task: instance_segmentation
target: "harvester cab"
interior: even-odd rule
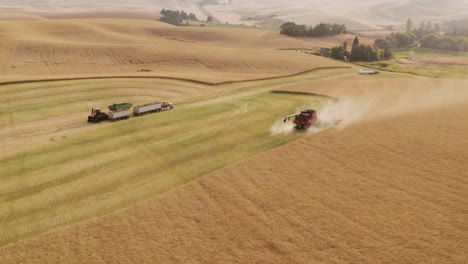
[[[88,122],[99,122],[103,120],[107,120],[108,118],[108,117],[107,113],[103,112],[102,112],[101,108],[92,108],[91,113],[88,117]]]
[[[295,128],[298,129],[305,129],[316,123],[318,119],[318,112],[315,110],[307,109],[309,110],[304,110],[299,113],[299,114],[287,116],[284,118],[284,122],[288,121],[294,118],[293,124],[294,123],[295,124]]]

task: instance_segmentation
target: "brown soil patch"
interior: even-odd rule
[[[394,86],[376,87],[379,92],[369,93],[362,91],[377,84],[370,76],[357,85],[349,83],[334,90],[335,95],[353,99],[359,105],[378,95],[376,103],[362,105],[360,117],[339,130],[327,130],[222,169],[166,194],[104,217],[65,228],[0,249],[0,254],[6,263],[52,263],[137,263],[148,262],[171,263],[427,263],[463,263],[466,259],[468,240],[468,183],[466,179],[466,151],[468,147],[468,106],[466,82],[445,80],[419,82],[410,80],[386,79],[380,83],[394,82]],[[357,111],[361,108],[349,108]]]

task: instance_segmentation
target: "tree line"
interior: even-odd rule
[[[384,38],[379,38],[375,40],[374,45],[375,46],[381,49],[389,48],[395,50],[413,48],[417,46],[418,45],[417,40],[417,36],[413,33],[409,32],[395,32],[397,33],[392,33],[388,36]]]
[[[447,21],[444,21],[440,24],[439,22],[434,23],[422,21],[417,29],[415,28],[411,19],[408,19],[406,25],[406,34],[413,34],[416,40],[420,43],[420,47],[425,48],[439,49],[457,51],[468,51],[468,18],[463,19]]]
[[[447,21],[443,21],[442,26],[442,28],[446,35],[450,36],[459,37],[468,37],[468,18],[463,18],[465,19]]]
[[[420,42],[422,48],[427,48],[447,50],[458,51],[468,51],[468,38],[464,37],[456,37],[448,36],[444,35],[444,36],[436,34],[430,34],[423,37]]]
[[[175,25],[179,25],[183,23],[184,20],[197,21],[198,21],[198,19],[195,14],[191,13],[186,13],[185,11],[181,11],[177,10],[175,11],[166,9],[162,9],[160,13],[162,15],[160,19],[160,21],[171,24]]]
[[[446,21],[442,21],[442,23],[436,22],[432,25],[431,21],[426,22],[422,21],[419,26],[419,28],[414,27],[411,19],[408,19],[406,25],[406,32],[412,32],[416,34],[419,39],[429,34],[436,34],[457,37],[468,37],[468,17],[463,19],[454,20]]]
[[[329,56],[334,59],[341,60],[348,60],[352,62],[358,61],[362,61],[369,62],[392,58],[394,55],[393,50],[389,47],[382,49],[368,45],[360,44],[359,38],[356,36],[354,40],[352,45],[351,52],[348,51],[347,46],[347,42],[344,42],[343,45],[337,46],[332,48]]]
[[[297,24],[293,22],[286,22],[281,25],[281,29],[280,33],[285,35],[297,37],[319,37],[333,35],[343,34],[347,32],[346,25],[342,24],[321,23],[313,27],[305,25]]]

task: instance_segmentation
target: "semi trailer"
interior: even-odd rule
[[[150,113],[158,112],[173,109],[174,105],[170,102],[165,101],[161,103],[160,102],[156,102],[148,104],[141,105],[133,107],[133,116],[141,116]]]
[[[122,103],[120,104],[113,104],[108,106],[110,111],[107,113],[103,112],[100,108],[92,108],[91,113],[88,117],[88,122],[92,122],[96,123],[104,120],[108,120],[112,122],[116,121],[130,118],[130,109],[133,105],[130,103]],[[149,113],[159,112],[161,111],[170,110],[174,108],[174,104],[168,101],[156,102],[148,104],[141,105],[133,107],[133,116],[140,116]]]

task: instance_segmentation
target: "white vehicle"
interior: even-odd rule
[[[360,69],[359,72],[359,74],[363,75],[367,75],[378,74],[380,73],[380,71],[372,69]]]
[[[153,102],[155,103],[146,104],[133,107],[133,115],[136,116],[140,116],[149,113],[159,112],[163,110],[160,102]]]
[[[172,110],[174,107],[173,103],[167,101],[163,101],[161,105],[162,109],[165,110]]]
[[[170,102],[165,101],[161,103],[159,102],[150,103],[133,107],[133,115],[136,116],[140,116],[148,113],[152,113],[173,109],[174,105]]]
[[[127,108],[126,110],[110,111],[109,110],[108,116],[108,120],[112,122],[113,122],[124,119],[128,119],[130,116],[130,112]]]

